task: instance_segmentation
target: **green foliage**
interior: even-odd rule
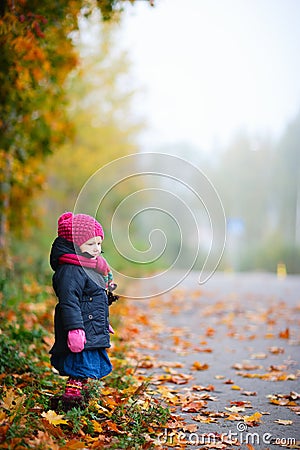
[[[30,1],[14,2],[8,0],[1,3],[0,16],[0,64],[1,68],[0,77],[1,90],[0,95],[0,253],[8,270],[13,266],[10,257],[10,238],[16,236],[24,238],[28,236],[32,224],[37,225],[40,211],[33,207],[33,200],[45,184],[45,157],[54,152],[74,135],[74,129],[67,113],[68,97],[66,93],[66,81],[69,75],[77,66],[78,56],[72,40],[72,33],[78,29],[78,16],[81,14],[87,17],[98,7],[104,20],[110,20],[119,16],[123,0],[76,0],[49,2]]]
[[[33,355],[30,351],[30,345],[36,346],[41,342],[42,338],[45,334],[45,332],[40,326],[30,331],[25,329],[23,323],[22,325],[18,324],[18,328],[9,324],[6,330],[2,330],[2,334],[0,334],[0,352],[1,356],[0,365],[0,373],[16,373],[20,374],[26,372],[39,373],[39,370],[35,363],[33,363],[33,359],[36,359],[36,351]],[[20,322],[24,322],[24,318],[22,318]]]
[[[300,260],[300,247],[294,247],[290,244],[283,242],[279,235],[271,235],[264,241],[259,243],[250,249],[248,248],[242,252],[239,265],[239,269],[243,271],[248,271],[259,270],[263,271],[276,272],[277,268],[277,264],[281,263],[285,265],[288,274],[299,274]]]

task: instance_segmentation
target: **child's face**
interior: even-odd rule
[[[102,238],[99,236],[97,236],[90,239],[84,243],[80,246],[80,249],[82,253],[87,253],[94,257],[94,258],[100,255],[101,254],[101,250]]]

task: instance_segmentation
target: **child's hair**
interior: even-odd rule
[[[94,237],[99,236],[104,240],[104,234],[103,229],[100,223],[95,219],[91,216],[84,214],[77,214],[75,215],[71,212],[66,212],[59,217],[58,222],[58,236],[62,237],[69,241],[70,241],[79,246]]]

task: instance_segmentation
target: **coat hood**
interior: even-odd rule
[[[53,243],[52,246],[50,254],[50,265],[53,270],[56,271],[60,264],[59,263],[59,259],[62,255],[71,253],[73,254],[78,253],[78,248],[77,251],[73,243],[61,237],[57,237]]]

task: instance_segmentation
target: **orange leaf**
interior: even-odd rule
[[[86,444],[85,444],[82,442],[75,439],[71,439],[73,440],[67,442],[64,447],[60,447],[60,450],[67,449],[65,450],[81,449],[86,448]]]
[[[108,429],[112,431],[118,432],[119,433],[120,431],[117,426],[116,423],[115,423],[112,421],[106,421],[105,424]]]
[[[215,332],[215,329],[211,327],[208,327],[206,330],[205,336],[206,335],[207,337],[211,337],[214,336]]]
[[[192,401],[187,403],[182,406],[182,411],[187,412],[197,412],[201,409],[207,405],[207,403],[206,401],[196,400],[197,401]]]
[[[286,330],[280,332],[279,335],[280,338],[285,339],[289,339],[290,335],[289,330],[289,328],[284,329]]]
[[[284,353],[285,350],[283,348],[272,346],[274,347],[271,347],[268,349],[270,353],[275,354],[279,354]]]
[[[211,392],[215,390],[215,387],[213,385],[209,385],[205,387],[206,386],[197,385],[193,385],[192,388],[193,390],[198,391],[206,391]]]
[[[206,363],[203,364],[198,361],[195,361],[193,364],[191,369],[194,370],[207,370],[209,367],[210,366]]]

